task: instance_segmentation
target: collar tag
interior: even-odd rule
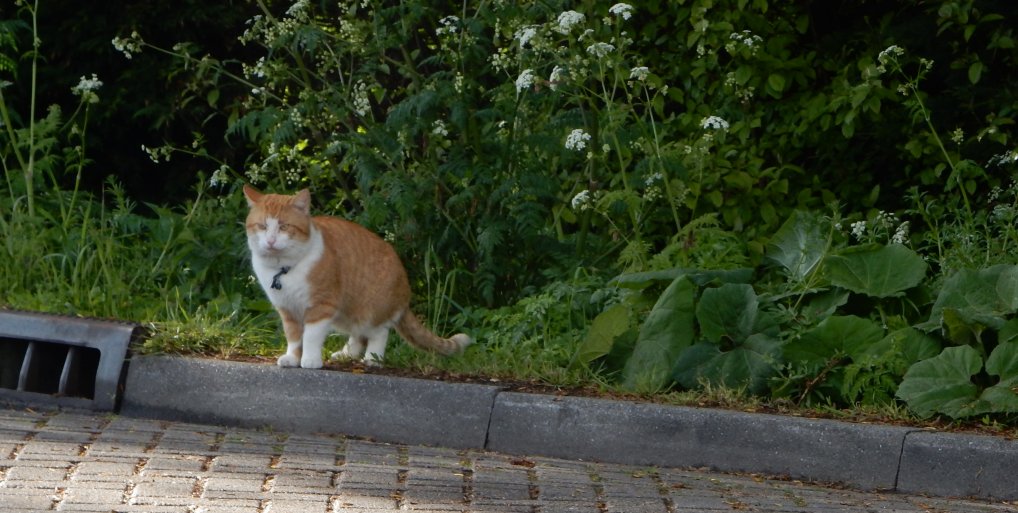
[[[280,279],[282,275],[287,274],[290,270],[290,266],[286,266],[281,268],[279,272],[273,276],[271,284],[271,288],[277,290],[281,290],[282,286]]]

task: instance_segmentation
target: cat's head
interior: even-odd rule
[[[308,241],[311,232],[310,195],[307,188],[294,195],[264,194],[245,184],[243,191],[250,209],[246,221],[246,229],[249,247],[253,253],[263,257],[285,258],[298,256]]]

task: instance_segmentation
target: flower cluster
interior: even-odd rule
[[[727,131],[730,127],[729,123],[722,118],[713,115],[703,119],[701,122],[701,128],[706,130]]]
[[[523,90],[528,89],[532,86],[535,80],[535,76],[532,69],[526,69],[519,75],[515,82],[517,93],[521,93]]]
[[[565,148],[569,150],[580,151],[584,150],[591,139],[591,135],[582,129],[574,129],[566,136]]]
[[[753,34],[750,30],[745,30],[741,32],[735,32],[730,35],[729,40],[724,47],[729,54],[734,54],[740,50],[746,50],[750,56],[755,55],[762,44],[763,40],[760,36]]]
[[[98,103],[99,98],[96,92],[104,83],[98,79],[96,74],[93,73],[91,78],[81,77],[79,83],[75,86],[71,88],[73,94],[81,97],[83,102],[89,103],[91,104]]]
[[[577,210],[582,211],[591,208],[591,195],[589,190],[582,190],[573,197],[570,203],[573,210]]]
[[[212,173],[209,182],[210,186],[215,187],[228,184],[230,179],[230,168],[224,164],[220,166],[217,170]]]
[[[910,223],[906,221],[902,222],[895,213],[880,211],[871,221],[862,220],[851,223],[850,228],[852,237],[860,242],[874,242],[885,237],[888,243],[895,244],[909,244]]]
[[[644,66],[636,67],[631,69],[629,79],[634,80],[644,81],[648,77],[650,73],[649,68]]]
[[[568,75],[567,71],[563,67],[556,65],[553,69],[549,78],[549,87],[554,91],[558,86]]]
[[[588,53],[599,58],[603,58],[615,50],[615,46],[609,43],[601,42],[596,42],[586,48],[587,53]]]
[[[517,31],[514,37],[519,43],[521,49],[527,46],[527,44],[531,42],[537,34],[538,26],[530,25],[521,28]]]
[[[451,35],[457,32],[460,20],[457,16],[451,15],[443,18],[439,21],[443,26],[436,29],[436,35]]]
[[[150,148],[145,145],[141,145],[141,150],[147,154],[153,163],[159,163],[162,161],[169,161],[173,151],[172,147],[166,146],[155,148]]]
[[[142,51],[142,44],[143,42],[140,35],[137,31],[133,31],[129,38],[113,37],[112,44],[116,50],[124,54],[125,58],[132,59],[133,55]]]
[[[877,59],[880,64],[885,66],[890,63],[896,61],[898,57],[904,55],[905,51],[904,49],[896,45],[892,45],[879,53]]]
[[[562,34],[569,34],[573,27],[585,21],[585,14],[570,10],[560,14],[557,19],[557,24],[555,28],[556,31]]]
[[[629,20],[632,16],[633,8],[631,5],[623,3],[618,3],[609,8],[609,13],[621,17],[625,20]]]
[[[438,136],[443,137],[447,136],[449,132],[443,120],[435,120],[433,124],[431,133]]]
[[[364,117],[370,112],[371,107],[368,95],[368,86],[363,81],[359,81],[354,87],[353,96],[353,104],[354,110],[359,116]]]

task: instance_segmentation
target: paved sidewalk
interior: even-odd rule
[[[42,511],[188,513],[378,512],[383,511],[460,512],[744,512],[912,512],[965,513],[1018,511],[1017,505],[840,490],[794,482],[698,471],[588,463],[546,458],[512,457],[480,451],[378,443],[328,435],[302,435],[161,421],[87,413],[0,409],[0,512]]]

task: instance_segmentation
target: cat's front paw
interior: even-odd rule
[[[301,362],[299,358],[295,355],[287,353],[281,356],[277,359],[277,365],[285,368],[289,367],[291,368],[300,366]]]
[[[300,367],[307,369],[320,369],[323,365],[323,361],[320,355],[316,357],[317,356],[311,355],[304,355],[300,361]]]

